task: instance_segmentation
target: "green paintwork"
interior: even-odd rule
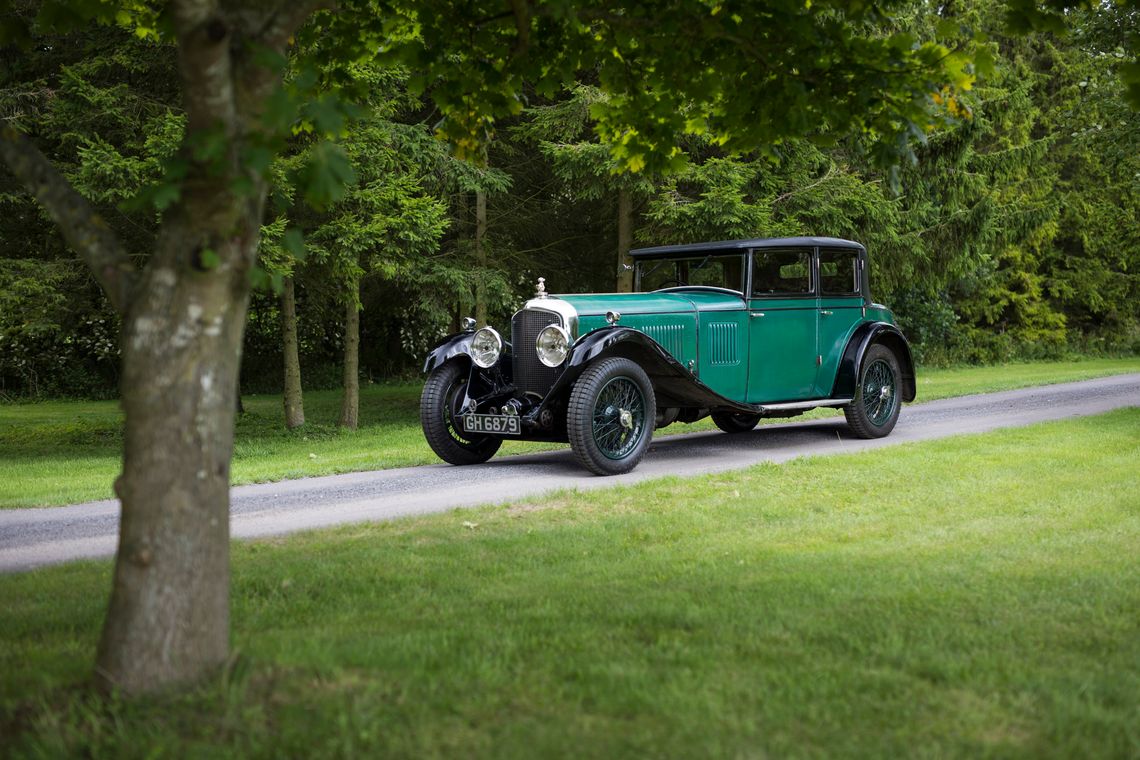
[[[827,296],[819,299],[818,344],[818,354],[821,358],[815,381],[813,395],[821,398],[830,394],[834,383],[837,370],[845,348],[852,334],[865,319],[863,315],[863,300],[860,296],[846,297]]]
[[[618,311],[624,316],[627,312],[631,314],[649,314],[690,313],[695,312],[696,306],[690,298],[677,294],[656,292],[651,293],[576,294],[572,295],[560,295],[556,297],[573,305],[580,317],[595,316],[604,318],[607,311]]]
[[[872,304],[867,306],[865,321],[873,322],[880,321],[895,324],[895,319],[892,311],[886,307],[880,304]]]
[[[575,307],[579,315],[579,335],[607,326],[604,314],[610,310],[621,313],[620,325],[643,331],[659,343],[685,367],[692,361],[696,376],[713,390],[729,398],[741,399],[745,395],[748,365],[748,318],[744,300],[737,296],[713,292],[690,291],[682,293],[660,293],[600,294],[557,296]],[[700,336],[698,352],[698,328]]]
[[[848,296],[760,297],[746,301],[739,296],[717,291],[684,290],[667,292],[564,295],[555,296],[574,306],[579,316],[577,337],[608,326],[604,315],[610,311],[620,312],[620,326],[641,330],[658,342],[683,365],[690,368],[703,383],[727,398],[752,403],[770,403],[828,398],[843,354],[855,330],[864,322],[894,322],[893,314],[883,305],[866,303],[861,295]]]
[[[794,401],[813,397],[817,372],[816,299],[812,297],[778,298],[756,298],[750,301],[750,353],[748,390],[746,400],[751,403]]]

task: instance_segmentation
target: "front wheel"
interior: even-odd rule
[[[571,392],[567,412],[567,428],[572,450],[581,464],[596,475],[613,475],[628,472],[636,466],[648,447],[652,435],[655,417],[655,395],[648,375],[634,362],[624,358],[612,358],[600,361],[586,369],[575,383]]]
[[[873,345],[866,352],[860,372],[860,380],[854,400],[843,409],[849,426],[857,437],[868,439],[885,437],[892,431],[897,421],[901,406],[899,391],[901,374],[898,361],[893,352],[883,345]]]
[[[761,418],[760,414],[723,413],[717,412],[711,415],[714,424],[721,430],[726,433],[732,434],[745,433],[754,429]]]
[[[489,460],[501,446],[502,439],[489,436],[472,436],[461,430],[457,420],[465,394],[469,371],[460,361],[449,361],[431,372],[422,391],[420,412],[421,424],[428,444],[439,457],[450,464],[459,465],[477,464]]]

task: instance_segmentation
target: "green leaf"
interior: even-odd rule
[[[276,51],[264,45],[259,44],[255,48],[252,57],[255,64],[276,73],[280,73],[285,71],[288,65],[288,61],[287,57]]]
[[[232,193],[238,196],[250,197],[256,192],[257,188],[251,179],[247,176],[242,175],[237,177],[231,182],[230,187]]]
[[[180,199],[181,193],[180,185],[169,183],[163,183],[154,186],[149,194],[149,200],[156,210],[161,212]]]
[[[334,96],[326,95],[311,103],[305,110],[305,117],[311,121],[318,131],[327,137],[338,137],[344,134],[346,121],[339,99]]]
[[[274,90],[267,99],[262,114],[262,122],[269,131],[274,134],[286,133],[297,119],[298,109],[296,101],[282,86]]]
[[[356,174],[342,147],[331,142],[321,142],[311,151],[309,159],[298,175],[298,182],[307,203],[318,209],[322,209],[344,197],[348,186],[356,182]]]
[[[298,261],[304,261],[306,254],[305,242],[303,234],[299,228],[291,227],[284,232],[281,242],[282,247]]]
[[[242,156],[246,167],[258,175],[263,176],[267,173],[271,164],[273,157],[273,153],[268,147],[261,145],[249,145],[244,150]]]
[[[260,264],[255,264],[249,271],[249,281],[253,289],[264,292],[272,289],[272,279],[268,271]]]
[[[221,261],[219,254],[211,248],[205,248],[200,251],[198,259],[201,270],[210,271],[215,269],[220,265]]]
[[[951,18],[941,18],[936,24],[936,32],[939,38],[951,38],[957,36],[960,30],[960,26],[958,20]]]
[[[985,77],[989,77],[993,75],[995,68],[995,59],[991,50],[987,47],[980,47],[974,55],[974,64],[976,72],[981,76]]]

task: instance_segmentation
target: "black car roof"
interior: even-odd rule
[[[644,257],[695,252],[710,252],[727,253],[758,248],[808,247],[845,247],[865,249],[860,243],[848,240],[828,237],[786,237],[784,238],[759,238],[649,247],[631,250],[630,255],[634,257]]]

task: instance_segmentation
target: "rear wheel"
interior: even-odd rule
[[[567,429],[572,449],[581,464],[596,475],[611,475],[624,473],[633,469],[644,455],[652,436],[655,417],[655,395],[649,378],[637,364],[623,357],[601,360],[585,370],[575,383],[571,392],[567,412]]]
[[[437,455],[446,462],[457,465],[477,464],[487,461],[501,447],[502,439],[489,436],[472,436],[462,431],[457,420],[465,394],[469,371],[461,362],[453,360],[438,367],[429,375],[422,392],[420,414],[422,427],[428,444]]]
[[[713,413],[711,416],[714,423],[719,429],[726,433],[735,434],[748,432],[755,428],[761,418],[761,414],[748,414],[726,413]]]
[[[879,438],[887,435],[894,429],[901,408],[900,385],[901,372],[898,361],[893,352],[883,345],[873,345],[866,352],[860,372],[860,379],[855,398],[844,410],[849,427],[860,438]]]

